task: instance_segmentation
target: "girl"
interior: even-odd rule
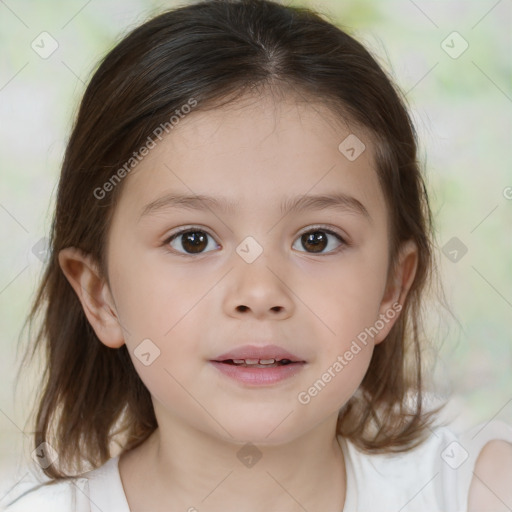
[[[284,6],[269,0],[208,0],[161,14],[128,34],[103,60],[85,92],[63,162],[51,239],[51,258],[29,319],[44,309],[44,320],[33,347],[44,347],[47,363],[36,419],[33,456],[42,470],[14,484],[3,500],[8,512],[35,511],[159,512],[164,511],[422,511],[511,510],[512,498],[507,482],[512,476],[512,428],[494,420],[460,436],[436,421],[440,409],[426,409],[422,351],[421,304],[432,275],[431,211],[417,161],[415,132],[401,98],[380,66],[357,41],[309,9]]]

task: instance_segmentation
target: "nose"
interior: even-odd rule
[[[225,310],[228,315],[239,317],[250,315],[254,318],[259,319],[271,318],[280,319],[288,318],[293,314],[295,306],[293,299],[292,287],[283,272],[268,266],[266,258],[261,257],[249,264],[242,260],[236,263],[236,267],[230,274],[228,289],[225,298]]]

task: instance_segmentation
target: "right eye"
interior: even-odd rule
[[[176,252],[185,255],[200,254],[204,252],[211,252],[206,250],[209,246],[208,237],[212,238],[208,233],[201,229],[197,228],[188,228],[173,234],[164,241],[164,245],[170,244]],[[184,251],[179,250],[176,246],[180,246]]]

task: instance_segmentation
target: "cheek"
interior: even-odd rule
[[[128,331],[128,339],[133,338],[132,343],[137,341],[140,336],[165,340],[170,339],[173,332],[191,312],[215,281],[212,276],[201,279],[197,272],[190,267],[179,265],[166,264],[165,255],[151,258],[140,251],[140,255],[133,249],[127,257],[120,261],[115,266],[112,273],[111,282],[115,293],[117,309]]]
[[[171,396],[181,391],[176,381],[184,384],[200,372],[209,354],[205,342],[211,336],[212,326],[218,325],[218,317],[211,317],[213,310],[218,311],[219,296],[215,286],[223,272],[218,275],[210,270],[198,271],[198,266],[182,264],[178,265],[166,264],[165,257],[149,258],[132,252],[129,257],[118,264],[112,278],[112,283],[116,296],[116,306],[126,329],[125,342],[137,371],[148,388],[157,396],[159,390],[165,390],[165,396]],[[140,359],[140,354],[149,352],[150,356],[145,356],[145,361]],[[147,366],[148,359],[153,362]]]
[[[361,331],[375,323],[379,314],[379,308],[382,298],[386,280],[386,262],[370,257],[363,253],[358,252],[327,265],[318,266],[314,269],[309,269],[307,273],[311,276],[308,280],[302,277],[298,282],[302,283],[297,294],[301,297],[307,297],[304,301],[324,324],[326,338],[332,338],[334,343],[340,343],[356,336]]]

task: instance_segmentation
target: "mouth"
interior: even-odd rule
[[[212,365],[218,369],[220,373],[241,384],[251,386],[269,386],[285,380],[300,372],[306,366],[307,362],[301,358],[275,345],[259,346],[252,346],[246,345],[223,354],[209,361]]]

